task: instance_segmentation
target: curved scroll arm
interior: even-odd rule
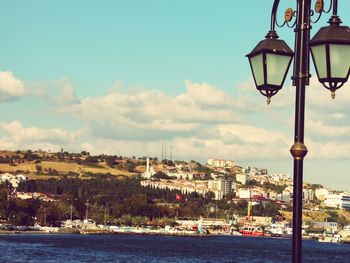
[[[330,0],[330,5],[328,10],[326,12],[323,8],[323,12],[325,13],[329,13],[332,9],[333,5],[333,0]]]
[[[272,8],[271,17],[271,22],[270,31],[275,31],[276,17],[279,4],[280,0],[275,0]]]

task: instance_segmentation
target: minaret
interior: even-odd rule
[[[147,164],[146,169],[146,173],[149,173],[150,171],[149,158],[148,156],[147,158]]]

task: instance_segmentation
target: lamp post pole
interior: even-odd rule
[[[294,66],[292,80],[296,90],[295,105],[295,120],[294,143],[290,150],[294,159],[293,186],[293,235],[292,244],[293,248],[292,257],[294,263],[300,263],[302,259],[302,218],[303,184],[303,160],[307,153],[307,148],[304,143],[305,97],[305,89],[309,84],[310,76],[310,53],[313,59],[318,78],[325,88],[331,91],[332,98],[334,99],[336,90],[343,86],[348,80],[350,73],[350,28],[346,26],[340,26],[341,21],[337,14],[338,8],[338,0],[330,0],[330,7],[328,11],[324,10],[323,0],[316,0],[315,12],[311,11],[311,0],[296,0],[297,6],[296,13],[289,7],[285,13],[285,21],[282,26],[277,24],[276,15],[280,0],[274,0],[271,16],[271,23],[270,30],[264,40],[260,41],[252,51],[247,55],[253,75],[256,87],[263,96],[267,97],[268,105],[272,97],[282,88],[291,60],[294,55]],[[278,40],[278,36],[275,30],[275,24],[282,28],[285,24],[289,27],[295,27],[295,43],[293,52],[283,40]],[[316,23],[321,17],[322,13],[329,13],[333,6],[333,14],[328,22],[330,25],[320,29],[310,41],[311,23]],[[295,24],[291,26],[287,24],[296,16]],[[313,22],[312,17],[315,13],[319,13],[318,18]]]
[[[310,54],[309,50],[310,32],[310,10],[311,0],[297,0],[297,18],[295,30],[295,55],[294,59],[293,84],[296,88],[295,113],[295,122],[294,143],[290,150],[294,160],[293,185],[293,227],[292,250],[292,258],[294,263],[301,262],[302,258],[302,212],[303,178],[303,159],[307,153],[307,149],[304,143],[304,135],[305,89],[309,82],[310,75],[309,72],[309,62]]]

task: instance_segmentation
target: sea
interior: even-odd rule
[[[142,236],[122,235],[88,235],[66,234],[7,234],[0,236],[0,262],[119,262],[164,262],[168,263],[179,262],[291,262],[291,239],[256,237],[228,236],[193,237]],[[315,262],[320,263],[327,262],[350,263],[350,245],[334,243],[320,243],[314,240],[303,240],[303,262]]]

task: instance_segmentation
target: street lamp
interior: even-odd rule
[[[269,105],[271,97],[277,93],[282,87],[288,71],[291,62],[294,55],[293,51],[289,47],[283,40],[278,40],[278,36],[275,31],[269,31],[264,40],[260,41],[258,45],[257,45],[248,56],[255,83],[257,88],[261,94],[267,97],[267,102]]]
[[[292,241],[293,253],[293,262],[301,262],[302,222],[302,198],[303,176],[303,160],[308,150],[304,143],[305,90],[311,76],[309,72],[310,58],[310,52],[313,58],[319,81],[332,92],[333,99],[336,91],[349,79],[350,65],[350,29],[346,26],[340,26],[341,21],[337,15],[338,7],[338,0],[330,0],[331,5],[329,11],[324,11],[324,0],[316,0],[315,11],[311,10],[311,0],[296,0],[297,8],[296,13],[290,8],[286,10],[284,25],[295,28],[294,66],[292,80],[296,90],[294,143],[290,150],[294,159],[293,186],[293,237]],[[269,105],[271,97],[281,89],[291,61],[293,53],[284,41],[278,39],[277,33],[275,32],[276,16],[280,0],[274,0],[271,16],[271,26],[265,40],[261,41],[247,56],[249,60],[256,87],[266,97]],[[316,23],[323,13],[329,13],[333,7],[333,14],[329,21],[329,26],[321,28],[310,42],[311,23]],[[317,13],[319,14],[316,21],[312,21],[312,16]],[[293,17],[296,17],[294,26],[289,25]]]
[[[350,28],[347,26],[340,26],[341,22],[340,18],[337,15],[337,6],[334,4],[333,11],[333,15],[328,22],[330,25],[326,27],[322,27],[316,34],[310,42],[311,52],[318,78],[323,85],[332,92],[332,98],[335,99],[335,91],[341,87],[348,81],[350,64]]]

